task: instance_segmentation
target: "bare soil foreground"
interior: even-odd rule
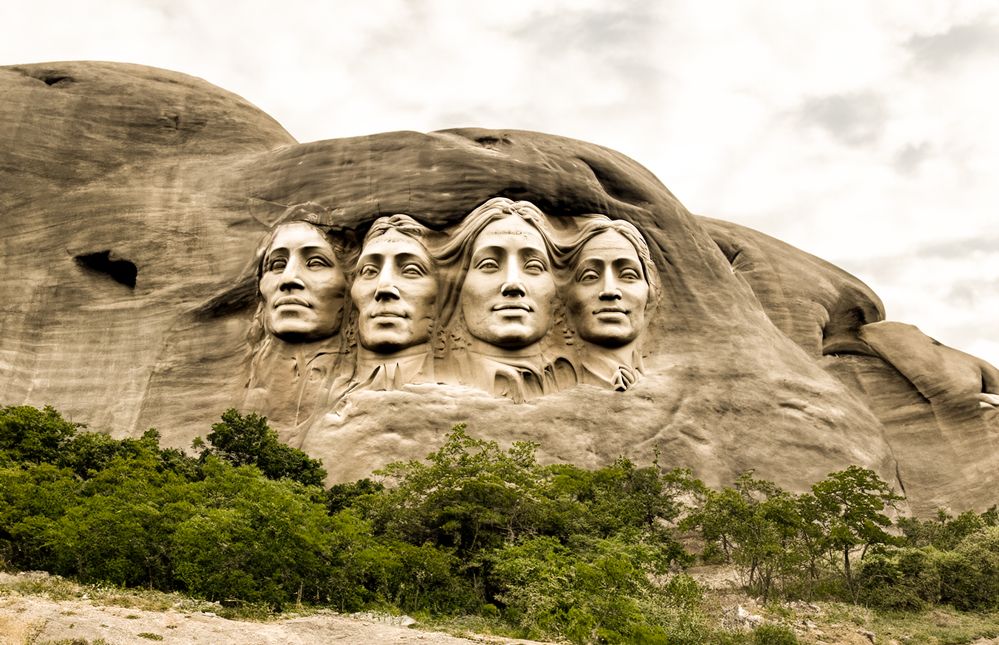
[[[535,642],[472,633],[489,630],[488,623],[451,623],[446,628],[462,636],[424,629],[409,617],[374,613],[344,615],[325,610],[284,613],[277,619],[263,611],[257,614],[250,609],[235,610],[176,594],[80,584],[41,572],[0,573],[0,645],[148,645],[153,642],[182,645],[307,645],[327,643],[453,645],[476,643],[540,645]],[[697,567],[691,573],[705,590],[705,608],[712,621],[729,631],[747,633],[763,623],[788,625],[802,645],[999,645],[999,614],[962,614],[942,607],[918,614],[877,614],[865,608],[833,602],[792,602],[764,604],[740,591],[736,572],[728,567]]]
[[[459,645],[471,643],[532,643],[527,641],[488,636],[461,638],[440,632],[425,631],[404,625],[413,619],[374,614],[358,617],[322,612],[261,622],[228,619],[202,608],[205,604],[164,593],[158,602],[113,592],[94,598],[85,593],[80,599],[63,599],[58,586],[72,584],[38,573],[14,575],[0,572],[0,645],[104,645],[149,644],[154,642],[179,645],[215,645],[228,643],[246,645],[287,645],[329,643],[417,643],[428,645]],[[138,603],[154,605],[171,601],[175,606],[152,609],[127,605]],[[42,586],[47,587],[45,595],[36,595]]]

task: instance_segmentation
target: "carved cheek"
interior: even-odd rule
[[[272,301],[277,291],[278,278],[269,272],[263,275],[258,284],[258,290],[265,303],[268,304]]]
[[[646,282],[640,281],[629,285],[623,292],[628,294],[632,302],[631,304],[634,311],[639,312],[639,316],[644,316],[644,310],[647,304],[650,289]]]

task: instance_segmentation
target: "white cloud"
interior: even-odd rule
[[[427,130],[471,125],[533,129],[589,140],[627,153],[654,172],[692,211],[747,224],[838,264],[865,280],[882,296],[891,318],[915,324],[947,343],[977,352],[998,365],[999,291],[993,255],[921,256],[931,244],[997,238],[992,234],[999,197],[999,117],[995,110],[999,81],[999,12],[994,3],[939,0],[917,3],[900,0],[864,1],[589,0],[469,2],[459,0],[263,1],[186,0],[77,2],[39,0],[0,4],[0,64],[75,59],[118,60],[169,68],[205,78],[252,101],[303,141],[402,129]]]

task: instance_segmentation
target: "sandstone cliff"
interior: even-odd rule
[[[647,333],[647,377],[625,393],[580,386],[522,405],[462,386],[415,385],[388,392],[362,392],[335,415],[322,416],[304,430],[282,429],[288,439],[319,457],[336,480],[355,479],[392,460],[425,455],[455,422],[467,421],[476,437],[540,442],[542,457],[596,466],[623,454],[647,463],[658,449],[663,464],[689,466],[709,484],[723,484],[747,469],[797,489],[851,463],[870,467],[906,491],[913,510],[981,508],[994,503],[999,476],[999,373],[989,364],[931,341],[910,326],[886,322],[879,298],[862,282],[827,263],[750,229],[690,214],[657,178],[625,156],[593,144],[532,132],[467,129],[428,133],[402,132],[299,144],[273,120],[238,97],[182,74],[132,65],[78,62],[0,67],[0,207],[3,273],[0,390],[3,403],[52,404],[75,420],[124,436],[156,426],[168,444],[186,447],[225,409],[243,401],[251,348],[246,337],[255,306],[254,251],[288,205],[309,201],[331,208],[339,228],[361,231],[378,216],[406,212],[435,229],[453,224],[491,196],[531,201],[554,218],[597,213],[631,222],[646,234],[664,291]]]

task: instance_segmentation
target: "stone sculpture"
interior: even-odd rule
[[[999,486],[999,372],[985,362],[934,342],[909,325],[888,321],[878,296],[861,281],[828,263],[750,229],[693,214],[654,176],[633,160],[602,146],[540,133],[469,128],[429,133],[396,132],[302,144],[247,101],[197,79],[170,71],[112,63],[54,63],[0,67],[0,259],[8,279],[1,282],[0,387],[5,403],[51,404],[76,421],[126,437],[157,427],[166,445],[185,448],[232,406],[263,413],[286,440],[323,459],[332,481],[350,481],[398,459],[423,459],[459,421],[484,440],[537,442],[540,459],[598,466],[623,455],[646,464],[658,453],[662,466],[685,466],[710,485],[727,484],[745,470],[797,491],[851,463],[870,468],[905,492],[916,513],[989,507]],[[360,326],[361,311],[375,304],[374,290],[358,281],[355,240],[366,235],[369,252],[380,245],[426,251],[438,292],[398,296],[433,313],[403,333],[403,325]],[[295,302],[340,280],[272,288],[249,258],[292,234],[328,241],[344,280],[322,310]],[[480,277],[468,272],[473,254],[497,231],[526,242],[546,270],[522,279],[532,312],[493,314],[490,298],[505,298],[499,286],[477,292]],[[375,235],[377,220],[404,212],[430,232],[406,224]],[[497,226],[470,228],[470,216],[494,200]],[[589,281],[590,271],[619,281],[620,299]],[[588,236],[594,212],[614,225]],[[634,268],[634,252],[642,266],[641,283],[624,266]]]
[[[450,298],[457,298],[457,306],[448,310],[449,323],[467,343],[462,351],[452,355],[460,382],[518,401],[535,398],[555,388],[548,362],[542,351],[541,342],[552,326],[556,287],[552,264],[553,239],[543,213],[530,203],[494,197],[469,213],[451,233],[439,256],[440,265],[459,271],[452,279]]]
[[[639,340],[645,328],[646,309],[655,302],[658,289],[658,277],[645,239],[634,226],[624,221],[615,221],[603,216],[596,216],[583,224],[577,238],[570,245],[566,293],[569,315],[580,339],[577,378],[580,383],[608,386],[618,391],[627,390],[642,376],[643,366]]]
[[[255,263],[259,302],[251,331],[253,350],[244,405],[261,411],[278,424],[291,427],[299,426],[315,412],[318,401],[327,398],[322,389],[336,369],[340,343],[339,334],[344,317],[347,291],[347,275],[344,269],[349,261],[349,248],[344,242],[316,223],[322,218],[324,208],[308,203],[293,206],[286,211],[258,250]]]
[[[354,273],[351,297],[357,309],[357,322],[359,343],[355,384],[378,389],[396,389],[406,383],[434,382],[434,371],[430,340],[436,317],[436,308],[439,285],[435,264],[422,240],[430,238],[432,232],[408,215],[399,214],[376,220],[366,235]]]

